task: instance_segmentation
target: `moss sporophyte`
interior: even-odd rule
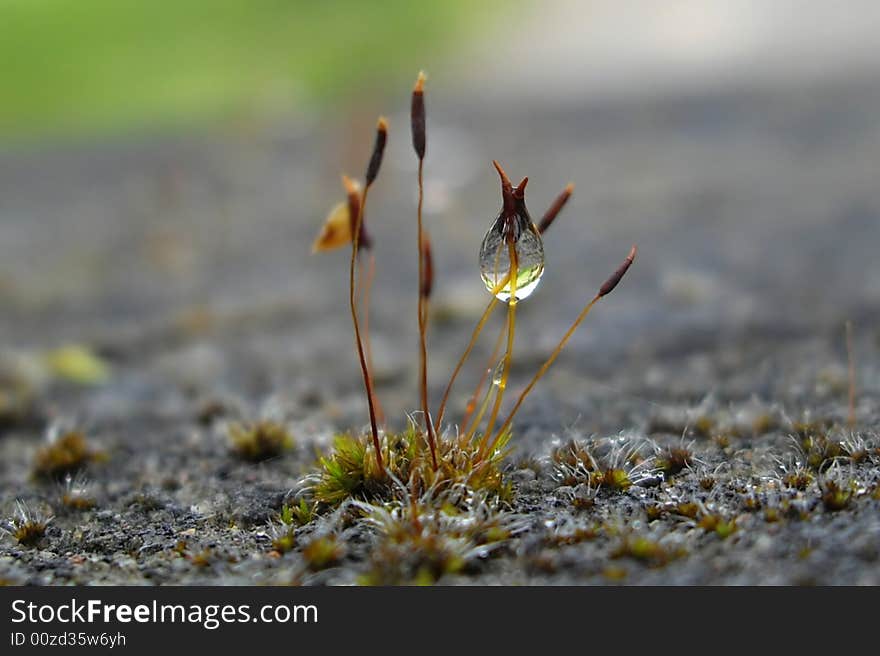
[[[322,458],[313,491],[316,503],[334,506],[348,498],[379,499],[388,495],[394,485],[404,484],[414,493],[460,485],[499,496],[510,494],[500,467],[512,434],[513,420],[526,398],[542,378],[595,304],[615,288],[636,258],[634,245],[618,269],[601,285],[502,419],[501,412],[509,379],[514,346],[517,304],[535,292],[545,269],[542,237],[573,194],[573,184],[567,185],[536,224],[527,209],[525,195],[528,177],[514,186],[499,162],[492,162],[501,180],[501,209],[490,222],[478,254],[479,274],[491,297],[449,379],[435,413],[431,410],[427,384],[428,357],[426,345],[430,302],[435,280],[431,242],[422,217],[424,194],[423,168],[427,147],[424,74],[420,73],[413,89],[411,101],[411,137],[418,164],[415,251],[418,262],[418,279],[412,284],[418,296],[417,319],[419,334],[419,403],[422,417],[404,432],[386,431],[384,415],[375,392],[369,330],[369,299],[377,261],[365,219],[368,196],[379,174],[389,133],[388,121],[380,117],[363,185],[343,176],[346,198],[331,210],[313,247],[313,252],[327,251],[350,243],[349,278],[349,304],[358,358],[369,412],[370,433],[364,436],[348,435],[337,437],[331,452]],[[492,355],[455,428],[443,424],[453,385],[499,302],[507,306],[507,318],[496,339]]]

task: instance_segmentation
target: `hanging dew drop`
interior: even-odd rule
[[[544,270],[544,251],[541,237],[531,220],[524,216],[518,216],[514,220],[517,224],[515,231],[517,237],[513,243],[517,261],[515,288],[515,300],[527,298],[538,286]],[[485,235],[480,250],[479,261],[482,280],[490,293],[494,293],[499,300],[509,302],[511,293],[509,245],[506,236],[505,222],[499,218]]]

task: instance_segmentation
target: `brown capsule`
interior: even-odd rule
[[[637,252],[637,247],[634,245],[623,262],[618,268],[605,282],[601,287],[597,296],[602,297],[610,293],[619,283],[635,259]]]
[[[550,226],[566,204],[573,193],[574,187],[574,183],[569,183],[553,202],[547,210],[541,220],[538,226],[539,233],[543,234]]]
[[[420,294],[423,299],[428,299],[432,292],[434,280],[434,269],[433,264],[432,251],[429,237],[425,234],[423,237],[421,247],[423,262],[423,276],[420,285]]]
[[[365,178],[366,185],[370,186],[377,177],[382,161],[387,140],[388,126],[387,121],[383,116],[378,119],[376,137],[372,154],[368,166]]]
[[[349,240],[353,234],[361,204],[361,189],[359,184],[355,181],[343,175],[342,181],[346,191],[350,223]],[[363,248],[368,250],[372,248],[372,239],[367,230],[365,218],[361,216],[361,226],[359,238],[359,248]]]
[[[412,94],[411,111],[411,121],[413,145],[417,155],[420,160],[424,159],[426,150],[426,116],[424,96],[424,89],[425,75],[420,71]]]

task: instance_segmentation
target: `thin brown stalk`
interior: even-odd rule
[[[476,387],[466,406],[464,415],[461,422],[460,432],[467,432],[470,419],[476,408],[477,402],[481,395],[483,386],[486,382],[495,364],[498,360],[498,356],[506,334],[506,327],[499,332],[487,366],[483,371]]]
[[[441,425],[452,387],[464,364],[468,358],[489,318],[499,301],[497,295],[508,283],[510,279],[509,273],[490,291],[492,297],[479,321],[475,327],[469,342],[465,350],[459,359],[448,382],[441,401],[437,416],[437,426]]]
[[[494,428],[501,406],[507,385],[512,357],[515,333],[515,316],[517,304],[516,291],[518,272],[518,259],[514,242],[508,240],[508,252],[510,267],[510,276],[508,306],[507,339],[507,345],[503,359],[501,378],[492,411],[488,420],[486,429],[478,449],[478,457],[486,453],[486,449],[489,444],[489,438]]]
[[[376,140],[367,171],[366,182],[361,195],[357,216],[353,227],[352,238],[352,251],[350,264],[349,297],[351,314],[354,328],[356,347],[367,397],[373,445],[376,452],[377,463],[380,475],[384,476],[385,472],[381,450],[374,400],[374,389],[371,371],[367,362],[361,333],[356,301],[356,295],[355,272],[361,237],[361,228],[369,190],[378,173],[387,141],[387,121],[383,118],[379,118],[377,129]]]
[[[515,404],[497,433],[487,447],[489,453],[499,438],[509,430],[514,417],[525,399],[557,358],[573,334],[600,299],[608,294],[615,288],[632,264],[637,253],[637,249],[634,245],[622,264],[603,284],[595,297],[586,305],[560,341],[555,349],[519,396]]]
[[[426,116],[424,98],[424,89],[425,75],[420,72],[413,90],[411,108],[411,122],[413,145],[418,158],[418,206],[417,210],[418,266],[418,277],[419,291],[417,312],[420,344],[420,390],[421,402],[433,467],[437,470],[436,442],[434,428],[428,403],[427,380],[427,350],[426,343],[427,321],[427,302],[430,291],[426,275],[427,262],[425,249],[426,239],[423,227],[423,205],[424,197],[423,168],[426,149]]]

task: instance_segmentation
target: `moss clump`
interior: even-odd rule
[[[303,526],[311,522],[315,515],[315,508],[307,502],[304,498],[300,498],[298,503],[291,504],[283,506],[279,515],[280,521],[285,525],[294,525]]]
[[[806,490],[812,483],[814,479],[813,475],[807,470],[803,468],[797,468],[787,473],[782,478],[782,482],[786,487],[796,489],[802,491]]]
[[[404,484],[416,495],[429,489],[440,491],[460,484],[474,491],[485,492],[501,501],[509,501],[513,489],[504,479],[501,469],[509,434],[499,439],[492,454],[480,455],[477,441],[470,441],[463,435],[452,437],[437,437],[437,470],[433,468],[425,435],[412,428],[406,432],[382,435],[381,444],[385,474],[380,473],[371,440],[367,436],[355,437],[344,435],[336,437],[331,453],[320,458],[318,472],[311,477],[311,491],[315,500],[323,506],[334,507],[349,498],[373,501],[393,498],[394,479]]]
[[[322,536],[314,539],[303,548],[302,555],[305,560],[308,567],[313,571],[319,571],[335,565],[341,560],[344,555],[344,546],[333,536]]]
[[[645,511],[648,523],[661,519],[664,516],[666,512],[664,508],[659,504],[650,504],[645,507]]]
[[[12,537],[20,544],[27,547],[34,547],[38,545],[44,536],[47,528],[52,519],[52,516],[46,516],[39,512],[31,509],[24,503],[18,500],[13,516],[2,523],[1,529]]]
[[[48,480],[59,480],[69,475],[75,475],[85,468],[89,463],[102,457],[101,452],[91,449],[84,434],[79,431],[70,431],[61,434],[50,443],[38,450],[35,456],[32,471],[34,478]]]
[[[704,415],[697,418],[693,423],[691,430],[692,434],[699,437],[709,438],[715,430],[717,423],[711,416]]]
[[[853,483],[847,484],[843,484],[835,480],[827,480],[820,483],[822,503],[826,510],[834,512],[846,509],[850,505],[855,493],[855,486]]]
[[[727,519],[718,514],[704,514],[698,523],[698,526],[707,532],[714,533],[723,540],[733,534],[737,528],[735,519]]]
[[[251,425],[233,424],[229,426],[228,431],[232,453],[240,459],[250,462],[260,462],[279,457],[285,451],[293,446],[293,438],[285,427],[278,423],[266,420],[257,422]]]
[[[698,504],[694,502],[680,502],[674,506],[673,510],[676,515],[690,519],[694,519],[700,514],[700,508]]]
[[[514,516],[493,510],[483,494],[467,494],[467,498],[461,498],[461,488],[437,496],[425,495],[418,499],[410,497],[384,506],[359,504],[360,508],[367,513],[366,520],[377,532],[376,541],[372,548],[367,572],[361,577],[361,583],[369,585],[431,585],[446,575],[464,572],[506,543],[520,528]]]
[[[68,474],[65,478],[64,484],[61,490],[60,498],[60,502],[63,507],[69,510],[80,511],[90,510],[96,506],[96,501],[90,491],[90,485],[87,479],[80,474],[74,477]]]
[[[659,475],[654,458],[644,456],[642,452],[653,445],[630,439],[607,439],[609,440],[571,441],[553,451],[551,457],[554,467],[554,477],[564,485],[572,486],[585,483],[591,487],[611,490],[617,492],[624,492],[632,486],[645,482]]]
[[[679,473],[683,470],[692,466],[694,462],[694,457],[692,452],[687,447],[675,447],[664,450],[661,455],[656,458],[656,467],[663,472],[665,476],[670,477]]]
[[[629,534],[623,537],[622,541],[610,554],[611,559],[630,558],[642,562],[651,567],[663,567],[671,561],[684,555],[683,550],[674,550],[666,548],[658,542],[647,537]]]
[[[295,548],[297,542],[295,532],[292,526],[282,524],[280,527],[274,527],[270,533],[271,543],[272,549],[281,554],[287,553]]]

